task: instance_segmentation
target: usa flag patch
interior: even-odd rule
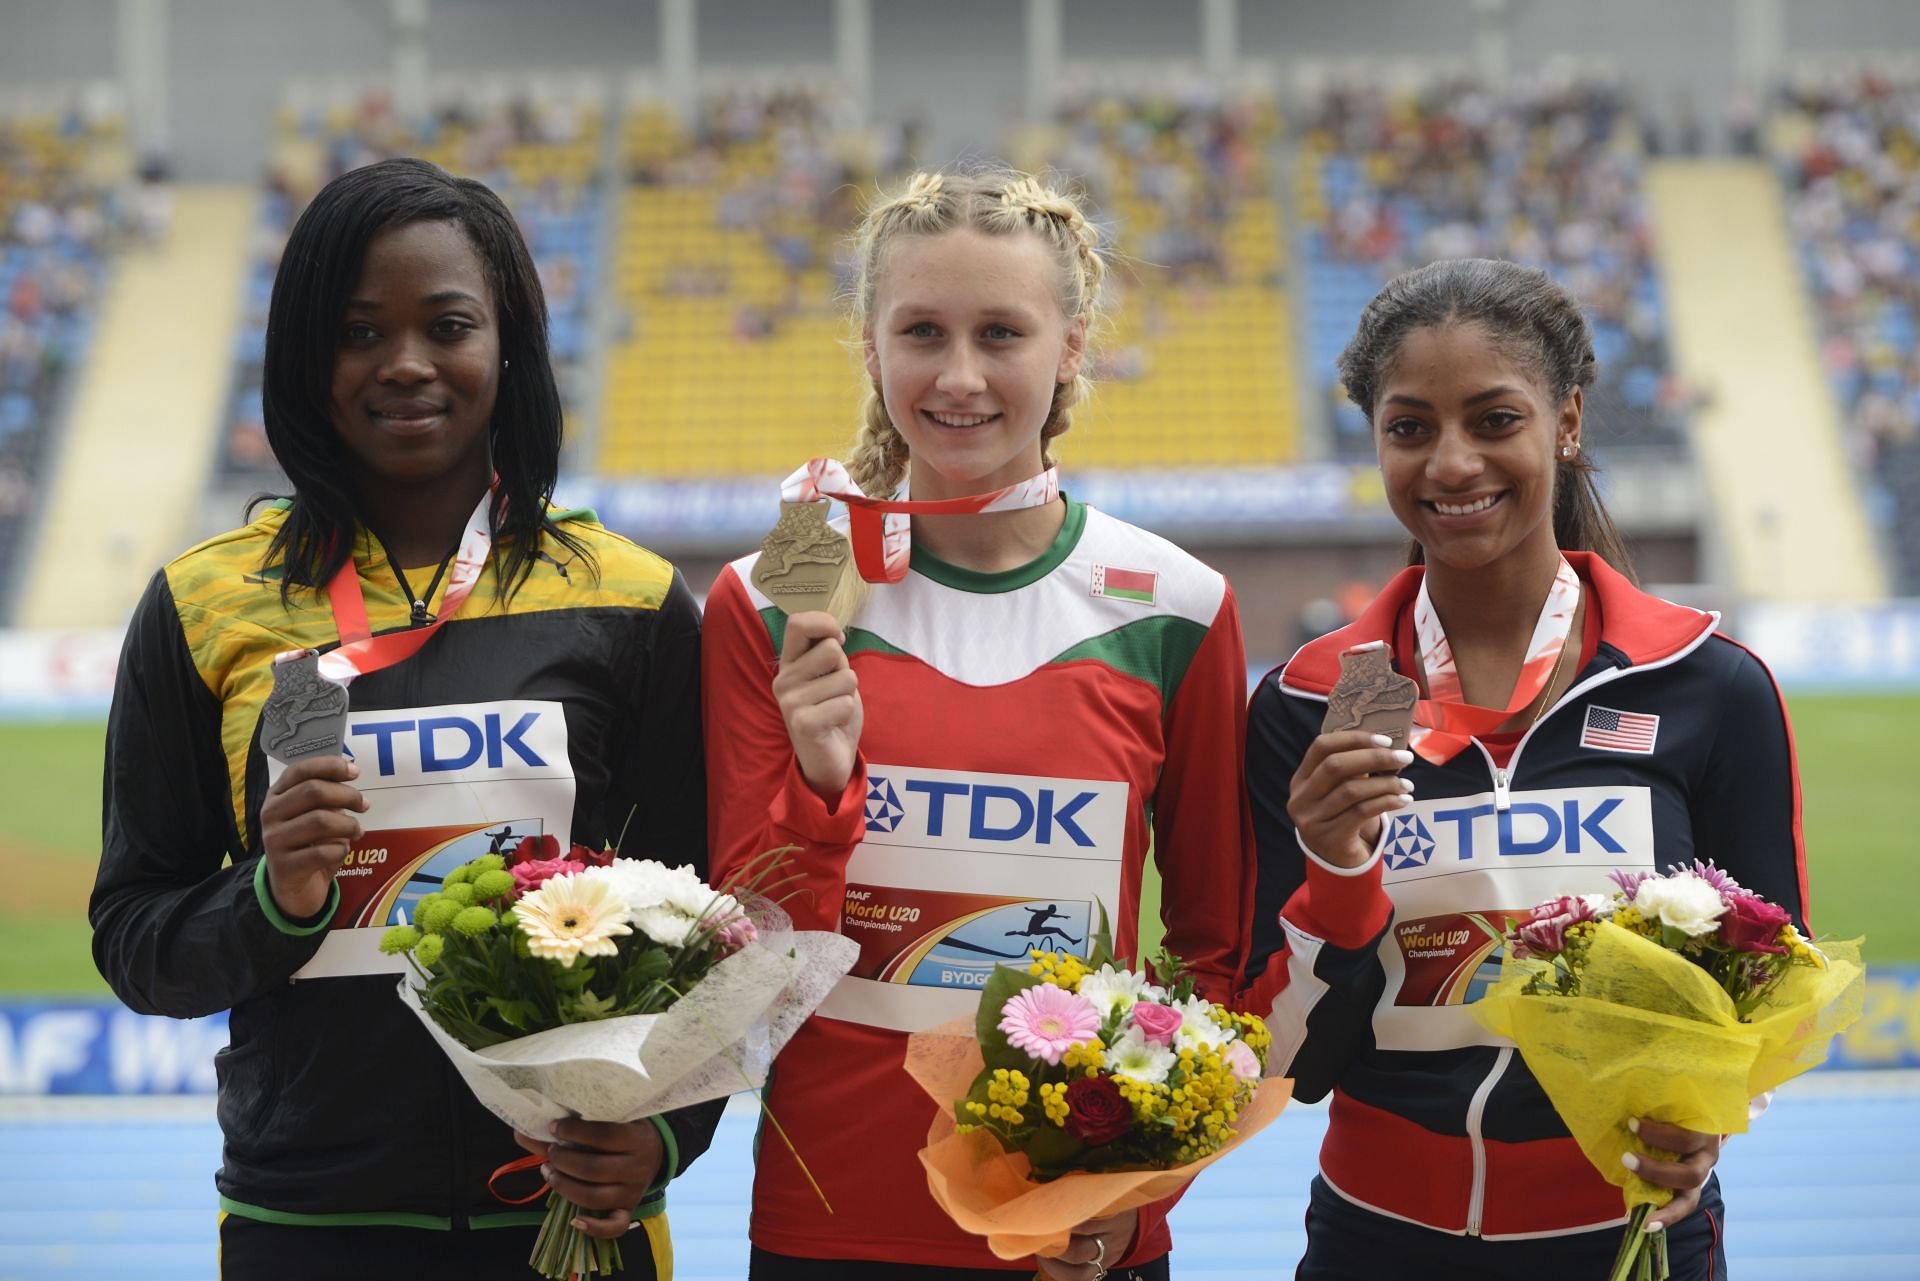
[[[1650,755],[1654,748],[1660,717],[1654,714],[1626,712],[1596,705],[1589,705],[1579,742],[1582,747]]]

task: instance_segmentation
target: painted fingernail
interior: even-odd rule
[[[571,1227],[577,1231],[585,1231],[587,1225],[583,1219],[577,1217],[571,1220]]]
[[[1664,1224],[1657,1220],[1650,1220],[1643,1225],[1642,1233],[1650,1235],[1664,1230]]]
[[[540,1168],[543,1179],[550,1183],[553,1176],[553,1172],[551,1166],[547,1164],[543,1164]]]
[[[1621,1164],[1631,1171],[1639,1171],[1641,1165],[1640,1160],[1636,1154],[1629,1152],[1621,1154]]]
[[[1405,766],[1412,763],[1414,755],[1411,751],[1402,749],[1394,751],[1391,757],[1397,765]]]
[[[1636,1135],[1639,1133],[1640,1126],[1640,1122],[1638,1118],[1630,1118],[1627,1124],[1627,1128]]]
[[[1402,791],[1406,793],[1412,793],[1415,789],[1414,783],[1410,780],[1401,777],[1398,781]]]
[[[1397,807],[1408,807],[1412,805],[1413,801],[1411,797],[1403,793],[1391,798],[1393,803]]]
[[[1378,747],[1391,747],[1393,740],[1388,736],[1376,734],[1372,736],[1372,743]]]

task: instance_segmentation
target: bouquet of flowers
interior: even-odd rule
[[[1672,1199],[1672,1191],[1646,1182],[1623,1166],[1622,1154],[1651,1151],[1627,1129],[1628,1118],[1647,1118],[1702,1133],[1730,1134],[1748,1129],[1750,1101],[1824,1061],[1830,1039],[1858,1016],[1865,989],[1857,942],[1812,944],[1792,926],[1787,911],[1746,890],[1713,864],[1696,862],[1666,875],[1614,872],[1615,895],[1565,896],[1533,908],[1528,920],[1513,923],[1501,977],[1472,1009],[1479,1023],[1514,1043],[1584,1153],[1607,1180],[1622,1188],[1630,1220],[1611,1278],[1663,1281],[1668,1274],[1665,1234],[1641,1231],[1650,1211]]]
[[[909,1037],[907,1070],[941,1107],[921,1155],[933,1197],[963,1229],[986,1237],[997,1258],[1059,1254],[1075,1225],[1167,1198],[1280,1113],[1290,1093],[1289,1081],[1263,1079],[1271,1035],[1256,1016],[1232,1013],[1199,997],[1173,957],[1163,955],[1151,975],[1115,966],[1098,940],[1091,959],[1035,949],[1025,970],[1002,966],[987,980],[975,1021],[961,1020]]]
[[[544,1136],[551,1121],[570,1116],[601,1122],[629,1122],[764,1084],[771,1060],[856,959],[855,944],[836,934],[796,931],[776,906],[744,890],[741,897],[711,889],[689,869],[574,847],[564,858],[551,837],[527,839],[509,857],[487,855],[455,869],[414,907],[412,923],[390,928],[380,946],[409,956],[414,973],[402,978],[399,991],[484,1105],[519,1132]],[[589,1238],[570,1225],[579,1210],[554,1192],[530,1262],[547,1279],[586,1277],[620,1268],[618,1243]]]

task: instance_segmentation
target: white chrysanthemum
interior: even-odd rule
[[[669,905],[661,905],[632,910],[628,918],[637,929],[655,942],[668,947],[682,947],[687,945],[694,933],[698,919]]]
[[[1719,892],[1707,881],[1689,872],[1679,872],[1669,876],[1649,878],[1637,888],[1633,905],[1647,920],[1657,919],[1664,925],[1681,931],[1691,937],[1698,937],[1713,933],[1718,927],[1719,919],[1726,910],[1726,905]]]
[[[1105,1055],[1110,1074],[1146,1083],[1162,1084],[1178,1060],[1176,1051],[1147,1040],[1139,1030],[1130,1028],[1118,1038]]]
[[[550,878],[539,888],[524,895],[515,903],[513,914],[534,955],[558,960],[569,969],[577,955],[608,956],[617,952],[616,937],[630,934],[627,906],[604,880],[591,879],[583,874],[562,874]]]
[[[1611,916],[1615,906],[1613,896],[1600,894],[1583,894],[1580,898],[1594,918],[1603,920]]]
[[[1092,1003],[1104,1019],[1130,1009],[1141,1000],[1159,1000],[1164,994],[1163,989],[1152,985],[1144,974],[1116,969],[1109,963],[1083,977],[1078,988],[1078,994]]]
[[[1199,997],[1190,997],[1172,1006],[1183,1016],[1175,1035],[1175,1048],[1190,1046],[1201,1051],[1219,1048],[1230,1039],[1232,1034],[1215,1023],[1209,1015],[1212,1004]]]

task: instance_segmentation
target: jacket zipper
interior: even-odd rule
[[[1467,1236],[1480,1236],[1484,1209],[1487,1157],[1484,1136],[1482,1132],[1486,1103],[1494,1086],[1506,1069],[1513,1055],[1513,1046],[1500,1048],[1494,1065],[1476,1091],[1470,1103],[1466,1121],[1466,1128],[1472,1152],[1472,1183],[1466,1228]]]

